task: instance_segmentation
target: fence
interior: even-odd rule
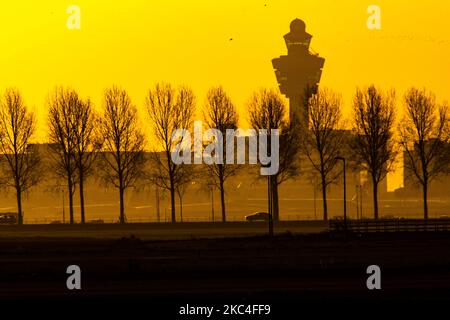
[[[391,219],[387,220],[348,220],[345,222],[342,220],[331,220],[329,223],[329,227],[331,232],[345,231],[366,233],[373,232],[409,232],[432,231],[450,231],[450,219],[430,219],[426,220],[422,219]]]

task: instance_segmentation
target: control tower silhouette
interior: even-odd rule
[[[318,84],[320,80],[325,59],[315,53],[311,52],[309,48],[312,35],[307,33],[305,23],[299,19],[294,19],[290,25],[290,32],[284,35],[288,53],[272,60],[272,62],[281,93],[285,95],[289,100],[290,116],[291,121],[296,118],[302,125],[307,124],[308,116],[308,111],[306,103],[305,103],[310,96],[317,91]]]

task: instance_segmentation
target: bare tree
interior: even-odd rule
[[[373,192],[373,202],[374,218],[378,220],[378,183],[392,170],[396,154],[394,146],[393,131],[395,116],[394,106],[395,100],[395,92],[391,91],[384,93],[372,85],[364,90],[357,89],[354,99],[353,108],[353,127],[354,139],[352,144],[352,148],[356,159],[368,173],[372,180]]]
[[[124,204],[124,196],[125,190],[136,185],[137,180],[141,177],[144,164],[144,158],[143,154],[144,146],[144,136],[139,126],[137,108],[133,105],[129,96],[125,90],[117,87],[113,87],[105,91],[104,98],[103,113],[98,122],[98,137],[102,137],[102,163],[101,168],[104,180],[115,187],[119,190],[120,212],[119,219],[120,223],[126,223],[126,218]]]
[[[279,169],[277,174],[272,181],[273,185],[272,189],[274,193],[274,210],[274,221],[279,221],[278,186],[288,180],[295,179],[301,172],[299,157],[300,146],[301,148],[298,126],[297,122],[292,121],[283,123],[279,130],[280,130],[279,145]]]
[[[222,87],[216,87],[210,89],[207,94],[206,104],[203,113],[204,120],[208,129],[215,129],[221,132],[222,136],[222,144],[226,146],[227,140],[226,130],[230,129],[234,130],[237,129],[238,123],[238,114],[235,106]],[[226,222],[225,193],[225,183],[228,178],[236,174],[239,166],[232,164],[227,164],[227,155],[225,150],[222,155],[222,161],[219,163],[214,163],[208,166],[207,167],[213,181],[220,192],[222,221]]]
[[[194,95],[191,89],[184,87],[180,87],[178,91],[169,84],[158,83],[152,90],[149,90],[146,100],[146,105],[149,116],[152,122],[156,140],[156,146],[152,153],[153,163],[151,176],[153,181],[160,187],[169,190],[171,199],[171,219],[174,224],[176,221],[176,216],[175,197],[177,186],[185,177],[184,170],[184,164],[175,164],[171,158],[171,153],[179,141],[173,139],[173,135],[177,129],[187,129],[191,128],[194,111],[195,100]]]
[[[192,180],[192,178],[193,172],[192,167],[185,166],[185,171],[183,175],[183,178],[179,180],[178,184],[176,186],[176,191],[178,198],[180,206],[180,222],[183,222],[183,199],[186,192]]]
[[[23,225],[22,194],[30,188],[38,183],[40,179],[40,173],[38,172],[40,161],[36,146],[29,144],[35,130],[36,121],[33,113],[27,110],[26,106],[19,91],[15,89],[7,89],[1,102],[0,119],[0,146],[7,168],[2,173],[2,182],[8,187],[14,188],[16,192],[18,216],[18,224]]]
[[[343,147],[343,134],[340,130],[342,126],[341,103],[341,96],[333,92],[326,89],[321,89],[308,100],[308,127],[302,129],[302,136],[301,138],[302,150],[311,163],[312,170],[318,173],[320,177],[320,184],[322,193],[323,205],[323,218],[326,222],[328,218],[327,197],[327,188],[331,183],[335,182],[339,174],[335,169],[336,163],[336,158]]]
[[[84,185],[85,179],[92,173],[92,169],[95,158],[99,149],[99,143],[94,134],[94,129],[96,118],[92,105],[89,99],[83,101],[80,100],[73,110],[74,114],[71,118],[73,121],[72,126],[75,152],[74,153],[75,163],[78,173],[78,177],[80,201],[81,223],[85,223]]]
[[[448,173],[450,156],[448,145],[450,137],[449,110],[447,105],[438,106],[434,94],[425,90],[420,90],[412,87],[405,95],[406,109],[406,114],[399,127],[400,137],[400,143],[402,146],[406,157],[405,166],[405,173],[413,176],[422,187],[423,191],[423,207],[424,219],[428,219],[428,189],[430,182],[441,174]]]
[[[78,107],[81,101],[77,93],[73,89],[59,87],[49,96],[48,103],[49,112],[48,115],[49,139],[55,164],[54,171],[59,177],[67,181],[67,185],[69,200],[69,205],[70,223],[74,224],[73,198],[76,186],[77,178],[77,170],[75,158],[76,149],[73,126],[75,114],[74,110]]]
[[[248,104],[249,122],[254,129],[266,129],[269,136],[273,129],[278,129],[280,134],[279,157],[279,169],[277,173],[269,178],[272,191],[271,197],[273,200],[273,220],[279,221],[279,212],[278,189],[279,185],[289,179],[293,178],[299,174],[299,162],[297,158],[300,145],[298,134],[297,125],[296,121],[288,122],[285,104],[279,92],[273,89],[265,89],[263,88],[253,94]],[[270,150],[270,146],[267,148]]]

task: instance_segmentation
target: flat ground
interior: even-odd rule
[[[217,222],[213,223],[209,222],[193,222],[191,223],[153,223],[111,224],[93,224],[79,225],[60,224],[52,225],[47,224],[41,225],[7,226],[0,226],[0,239],[11,238],[35,238],[39,237],[50,238],[85,238],[108,239],[117,239],[123,237],[133,236],[142,240],[177,240],[197,238],[208,238],[237,237],[263,235],[268,233],[268,224],[263,222],[229,222],[225,223]],[[328,224],[321,221],[285,221],[275,224],[275,233],[319,233],[327,230]]]
[[[258,230],[259,225],[217,227],[222,237],[214,239],[197,239],[212,232],[205,226],[154,226],[150,228],[143,225],[129,226],[54,226],[34,226],[0,230],[0,301],[26,301],[60,303],[75,301],[113,304],[126,301],[150,308],[163,308],[168,320],[182,304],[270,303],[278,313],[299,310],[316,303],[336,303],[346,305],[363,305],[368,302],[409,303],[415,301],[450,302],[450,233],[419,233],[352,235],[322,233],[316,234],[282,233],[273,238],[262,235],[243,237],[255,227],[261,235],[265,229]],[[79,265],[82,271],[82,290],[77,292],[66,290],[66,267],[73,264]],[[380,265],[382,273],[382,290],[369,291],[366,286],[366,267],[373,264]],[[146,235],[162,234],[164,239],[170,230],[186,240],[145,240]],[[279,233],[288,229],[278,226]],[[122,237],[115,238],[120,229]],[[67,231],[70,235],[62,238]],[[291,226],[288,230],[298,230]]]

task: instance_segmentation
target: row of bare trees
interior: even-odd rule
[[[342,99],[337,93],[324,89],[320,90],[308,100],[309,125],[302,133],[302,149],[312,165],[313,171],[319,173],[322,191],[324,220],[327,220],[327,186],[336,181],[340,173],[336,166],[337,157],[344,155],[353,161],[353,165],[358,171],[365,170],[370,178],[373,192],[373,212],[375,220],[379,217],[378,200],[378,184],[393,170],[397,154],[402,151],[406,157],[404,174],[413,179],[422,186],[424,219],[428,219],[428,188],[431,181],[438,177],[449,173],[450,149],[450,133],[449,110],[446,104],[437,104],[434,94],[424,89],[411,88],[404,96],[405,113],[400,122],[396,124],[396,106],[395,92],[392,90],[385,92],[373,86],[357,90],[354,96],[351,120],[351,134],[345,134],[344,129],[348,127],[342,119]]]
[[[428,217],[427,198],[429,183],[439,175],[448,173],[450,131],[447,105],[438,105],[433,94],[425,90],[411,89],[406,93],[404,100],[406,108],[404,117],[396,128],[396,103],[394,90],[386,92],[372,86],[357,90],[354,96],[351,124],[343,120],[341,95],[326,89],[320,89],[305,102],[309,116],[307,124],[288,118],[285,102],[278,90],[262,88],[250,97],[247,107],[249,124],[253,129],[280,130],[279,171],[270,180],[274,220],[279,220],[278,188],[280,184],[303,173],[319,176],[323,201],[323,219],[328,219],[327,188],[340,177],[340,169],[336,167],[337,158],[345,154],[358,170],[365,170],[372,179],[374,218],[378,218],[378,184],[392,170],[400,145],[406,157],[406,173],[410,173],[423,187],[424,217]],[[175,131],[180,128],[192,129],[196,103],[194,94],[189,87],[176,87],[160,82],[147,92],[145,103],[153,134],[147,142],[138,115],[138,110],[125,90],[116,86],[104,91],[102,111],[97,113],[89,99],[80,97],[74,89],[58,87],[48,97],[48,135],[51,148],[52,170],[68,189],[70,222],[74,223],[73,199],[77,188],[79,193],[81,222],[85,223],[84,185],[87,178],[95,172],[107,183],[118,189],[120,203],[119,222],[126,223],[124,196],[126,190],[145,180],[170,193],[171,213],[172,222],[176,221],[176,196],[179,196],[181,210],[182,197],[189,183],[199,174],[192,165],[176,164],[171,160],[171,152],[180,141],[174,138]],[[1,184],[16,190],[19,223],[23,223],[22,194],[42,179],[42,161],[31,139],[36,127],[35,115],[28,110],[18,90],[9,88],[2,97],[0,113],[0,146],[2,154]],[[208,91],[202,111],[205,129],[218,129],[226,140],[226,129],[237,129],[239,120],[237,108],[222,87],[214,87]],[[222,221],[226,221],[226,180],[238,172],[240,165],[227,163],[225,149],[222,163],[214,163],[200,174],[200,179],[220,192]],[[150,159],[146,159],[144,151],[147,145],[151,146]],[[300,169],[303,158],[310,165]]]
[[[113,87],[105,91],[103,101],[103,109],[100,115],[95,112],[89,99],[82,99],[73,89],[65,88],[57,88],[48,101],[48,123],[50,144],[53,150],[51,154],[54,160],[56,174],[61,178],[66,181],[69,199],[70,223],[74,223],[73,198],[77,184],[79,186],[81,223],[85,223],[84,191],[84,183],[87,177],[92,174],[95,162],[100,163],[96,167],[104,181],[118,189],[120,206],[119,221],[124,224],[126,220],[124,205],[124,196],[125,190],[133,186],[142,173],[144,159],[143,155],[145,139],[138,120],[137,110],[126,91],[117,87]]]

